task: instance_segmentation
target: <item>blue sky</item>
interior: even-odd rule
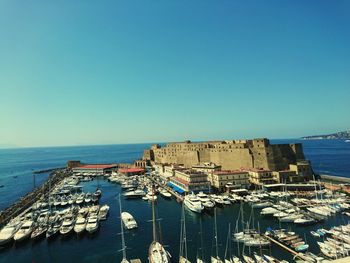
[[[128,0],[94,1],[90,0],[72,1],[25,1],[1,0],[0,8],[0,145],[33,146],[97,144],[169,141],[189,139],[196,140],[262,137],[277,138],[290,138],[349,129],[350,95],[350,1],[316,1],[179,0]]]

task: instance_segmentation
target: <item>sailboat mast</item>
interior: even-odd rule
[[[187,243],[186,228],[185,213],[184,209],[183,211],[183,233],[184,245],[185,253],[186,263],[187,261]]]
[[[122,221],[121,216],[122,212],[121,203],[121,196],[119,193],[119,200],[120,216],[121,231],[122,239],[122,246],[123,256],[123,260],[126,260],[126,249],[124,235],[124,230]]]
[[[218,247],[217,232],[217,226],[216,211],[216,206],[214,209],[214,219],[215,229],[214,227],[215,231],[215,237],[216,253],[216,257],[218,260]]]
[[[154,195],[154,183],[152,186],[152,216],[153,232],[153,241],[155,242],[159,241],[157,240],[156,227],[156,217],[155,212]]]

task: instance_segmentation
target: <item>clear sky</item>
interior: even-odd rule
[[[49,1],[1,0],[0,5],[0,146],[35,146],[149,142],[161,142],[190,139],[195,140],[263,137],[274,138],[293,138],[302,136],[350,129],[350,1],[274,0],[113,0]]]

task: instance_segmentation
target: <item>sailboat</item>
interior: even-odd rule
[[[181,222],[180,241],[180,248],[179,263],[190,263],[187,256],[187,247],[186,230],[186,226],[185,215],[184,204],[182,204],[182,215]]]
[[[119,193],[119,200],[120,216],[121,233],[122,239],[122,246],[121,250],[123,253],[123,257],[121,261],[121,263],[129,263],[129,262],[126,257],[126,248],[124,235],[124,231],[122,219],[121,214],[122,214],[121,201],[121,197]]]
[[[215,244],[216,254],[215,256],[211,256],[211,263],[223,263],[223,262],[218,255],[218,246],[217,229],[216,212],[216,206],[214,209],[214,229],[215,237],[214,235],[215,240]]]
[[[156,220],[154,199],[152,199],[152,214],[153,234],[153,240],[149,248],[148,255],[149,263],[166,263],[170,262],[170,257],[169,259],[170,254],[166,251],[162,244],[158,241],[156,225]],[[154,194],[154,186],[153,184],[152,190],[152,194]]]

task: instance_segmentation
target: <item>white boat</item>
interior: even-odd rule
[[[101,207],[98,214],[98,218],[101,222],[101,220],[106,220],[107,218],[107,217],[109,210],[110,207],[106,204],[102,206]]]
[[[265,215],[266,216],[275,214],[281,211],[277,209],[272,207],[265,207],[267,208],[263,208],[260,212],[261,215]]]
[[[121,261],[121,263],[129,263],[129,262],[126,257],[126,248],[124,234],[124,230],[122,221],[121,216],[122,212],[121,201],[121,196],[119,193],[119,206],[120,222],[121,232],[122,242],[122,246],[121,250],[123,253],[123,257]]]
[[[99,226],[99,223],[97,215],[93,215],[88,217],[86,227],[86,231],[90,233],[90,234],[94,233],[98,230]]]
[[[31,234],[31,239],[36,240],[36,239],[40,239],[41,237],[45,236],[46,230],[47,232],[47,226],[45,225],[41,225],[43,226],[39,226],[34,229]]]
[[[193,194],[189,194],[191,195],[186,195],[184,199],[184,205],[189,209],[194,212],[201,213],[203,211],[204,207],[199,199]]]
[[[154,241],[150,244],[148,255],[149,253],[149,263],[166,263],[170,262],[169,255],[168,253],[160,243],[156,241]]]
[[[163,197],[167,198],[171,198],[172,195],[166,190],[164,189],[160,191],[160,193]]]
[[[293,222],[297,219],[301,218],[304,216],[301,214],[291,214],[289,215],[284,217],[280,217],[277,219],[281,222]]]
[[[78,217],[75,223],[74,230],[77,234],[80,234],[85,230],[86,226],[86,219],[83,217]]]
[[[315,237],[320,237],[320,234],[314,231],[310,231],[311,235]]]
[[[3,228],[0,232],[0,246],[4,245],[8,243],[13,240],[13,238],[16,232],[17,232],[21,225],[21,222],[17,222],[15,223],[10,223]]]
[[[131,229],[137,228],[138,227],[137,223],[131,214],[127,212],[122,212],[121,214],[121,218],[123,222],[125,228],[130,230]]]
[[[253,208],[265,208],[271,206],[272,204],[272,203],[267,201],[265,202],[261,202],[253,203],[251,204]]]
[[[59,231],[61,235],[66,236],[67,236],[71,233],[72,233],[74,226],[74,218],[72,214],[67,214],[61,226]]]
[[[254,261],[251,257],[244,255],[243,256],[244,262],[249,263],[255,263],[255,259]]]
[[[136,189],[136,190],[129,191],[124,193],[123,195],[124,197],[129,199],[136,198],[141,198],[146,195],[145,191],[144,191],[140,189]]]
[[[303,225],[311,224],[315,222],[315,220],[311,218],[299,218],[293,221],[295,222],[293,223]]]
[[[15,234],[14,236],[14,240],[17,242],[22,241],[30,237],[31,234],[33,230],[34,224],[34,222],[30,220],[27,221],[23,223],[23,224]]]

